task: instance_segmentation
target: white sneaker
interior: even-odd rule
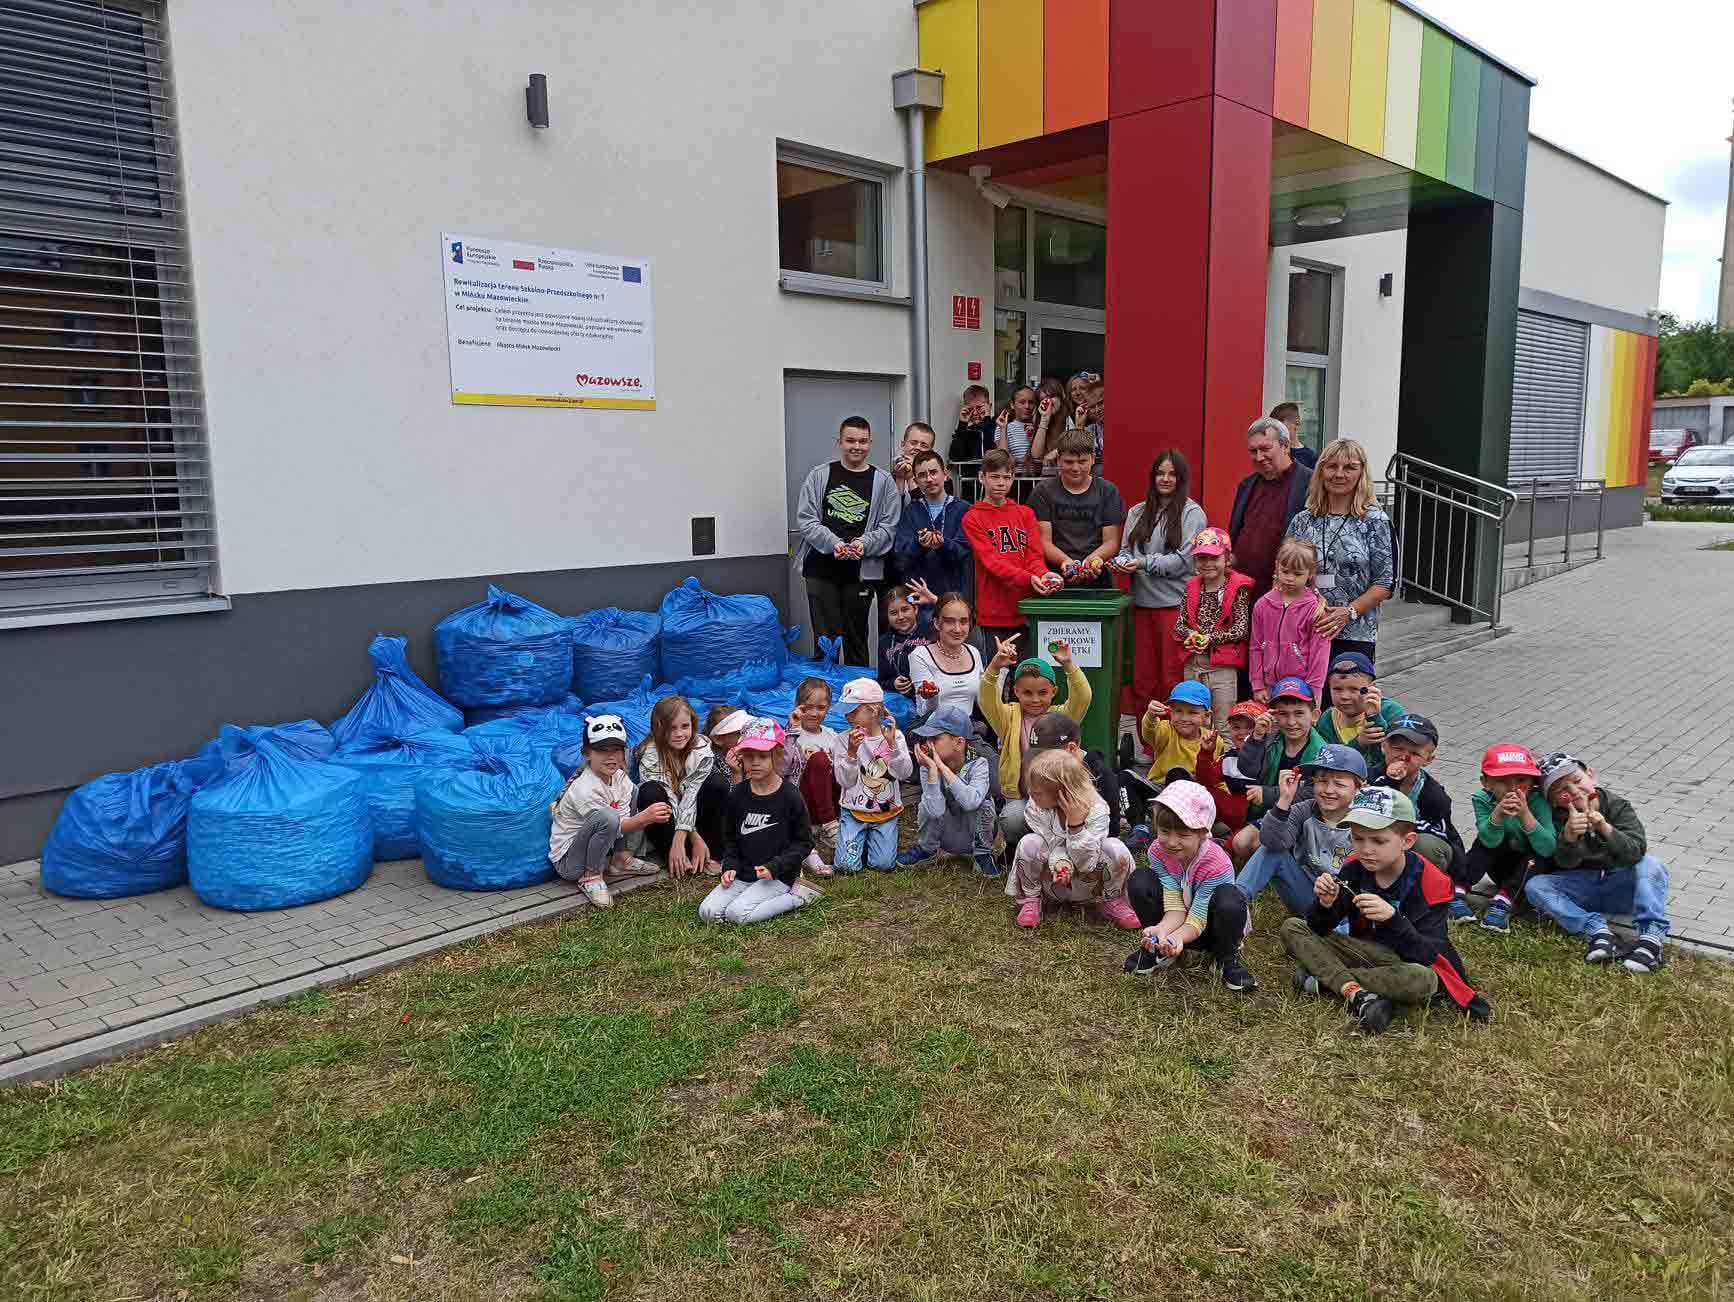
[[[607,868],[607,875],[618,878],[631,877],[653,877],[661,874],[660,866],[639,858],[633,857],[620,860],[611,860]]]
[[[594,906],[601,909],[610,909],[613,904],[612,897],[605,880],[600,876],[581,879],[579,884],[589,902]]]

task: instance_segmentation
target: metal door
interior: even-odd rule
[[[813,468],[836,459],[840,422],[850,416],[862,416],[870,422],[874,436],[872,463],[883,468],[890,464],[893,441],[893,381],[889,378],[851,375],[789,372],[785,376],[786,505],[789,548],[788,610],[790,621],[803,627],[797,647],[809,655],[813,645],[804,586],[798,561],[800,538],[795,524],[796,506],[802,484]]]
[[[1099,375],[1104,373],[1104,327],[1102,323],[1065,316],[1033,314],[1030,321],[1028,383],[1034,385],[1051,376],[1063,382],[1080,371],[1090,371]]]

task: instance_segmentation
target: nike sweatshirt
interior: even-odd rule
[[[753,880],[757,866],[765,866],[777,880],[791,886],[798,880],[804,860],[814,847],[809,815],[795,785],[781,780],[777,790],[767,795],[757,795],[746,780],[732,786],[725,808],[724,843],[721,860],[725,870],[733,870],[743,879]]]

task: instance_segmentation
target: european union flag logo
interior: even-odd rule
[[[621,270],[622,281],[626,283],[642,283],[642,268],[635,266],[623,266]]]
[[[451,244],[451,260],[457,264],[462,264],[464,260],[463,251],[463,246],[461,241],[453,241]]]

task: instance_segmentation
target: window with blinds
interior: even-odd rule
[[[156,0],[0,0],[0,618],[78,616],[148,603],[185,603],[213,592],[214,557],[209,477],[167,50]]]
[[[1579,476],[1587,379],[1588,325],[1527,311],[1518,312],[1508,481],[1513,487],[1531,479],[1574,479]]]

